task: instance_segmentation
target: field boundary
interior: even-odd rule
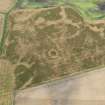
[[[86,73],[92,72],[95,71],[99,71],[99,69],[104,69],[105,67],[105,65],[101,65],[101,66],[96,67],[88,69],[87,69],[77,72],[70,74],[68,72],[68,75],[62,76],[58,78],[49,80],[47,81],[42,82],[38,84],[32,86],[32,87],[21,89],[16,90],[15,92],[17,93],[23,90],[30,89],[30,88],[34,88],[37,87],[35,88],[42,86],[44,86],[50,84],[54,82],[61,81],[69,77],[71,77],[72,79],[72,77]]]

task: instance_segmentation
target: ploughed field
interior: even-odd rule
[[[14,69],[16,88],[17,89],[21,89],[33,86],[38,85],[47,81],[52,80],[59,79],[64,76],[87,70],[88,69],[100,66],[105,64],[105,25],[104,23],[92,24],[85,22],[78,12],[68,6],[56,6],[58,7],[54,7],[39,9],[29,9],[15,10],[10,13],[8,19],[8,24],[7,37],[5,41],[5,48],[6,50],[3,59],[8,60],[13,65]]]

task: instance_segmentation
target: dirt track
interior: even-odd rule
[[[105,68],[98,70],[82,74],[78,76],[70,77],[66,78],[66,79],[58,81],[37,87],[35,87],[18,92],[16,98],[16,105],[104,105],[105,103]]]

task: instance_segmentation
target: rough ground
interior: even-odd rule
[[[16,66],[15,70],[14,71],[16,79],[16,89],[21,89],[36,85],[38,85],[45,82],[45,81],[57,79],[67,75],[82,71],[84,71],[90,68],[99,67],[97,66],[105,65],[105,27],[104,29],[105,25],[104,23],[94,24],[90,24],[84,21],[82,17],[76,11],[69,7],[62,6],[58,6],[56,7],[47,8],[39,9],[29,9],[17,10],[10,13],[9,17],[9,21],[7,38],[5,42],[5,46],[6,52],[5,58],[9,60],[10,62]]]
[[[8,61],[0,59],[0,105],[12,105],[13,101],[13,96],[14,82],[14,78],[13,65]]]

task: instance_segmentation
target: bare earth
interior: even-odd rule
[[[0,0],[0,12],[7,12],[9,8],[10,8],[14,5],[15,1],[16,0]]]
[[[105,68],[99,70],[93,71],[86,73],[73,77],[69,77],[62,80],[51,83],[44,85],[36,87],[35,87],[28,89],[17,92],[16,99],[16,105],[104,105],[105,103]]]

